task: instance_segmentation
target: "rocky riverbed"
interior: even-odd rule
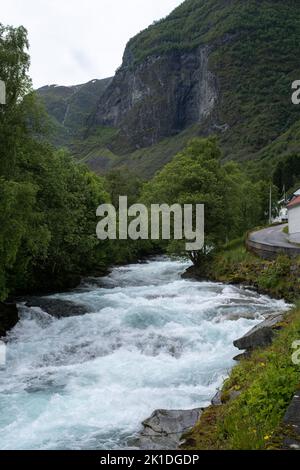
[[[145,448],[173,448],[179,445],[182,434],[197,421],[203,407],[207,406],[233,365],[236,352],[233,342],[274,312],[280,313],[286,309],[286,304],[238,287],[209,282],[197,282],[181,278],[182,272],[188,267],[188,263],[159,258],[146,263],[117,268],[108,276],[100,280],[90,279],[73,291],[49,296],[45,298],[29,298],[19,306],[19,323],[6,335],[7,365],[1,370],[0,395],[1,419],[0,426],[0,448],[41,449],[121,449],[138,446]]]

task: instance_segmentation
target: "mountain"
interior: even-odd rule
[[[108,80],[97,96],[97,102],[89,117],[85,137],[71,146],[73,153],[90,164],[92,168],[101,171],[112,166],[125,164],[135,168],[147,178],[172,158],[192,136],[214,134],[218,135],[225,159],[234,159],[242,161],[264,158],[271,161],[270,151],[280,158],[277,142],[289,142],[300,116],[298,107],[291,103],[291,83],[300,77],[300,63],[298,59],[298,52],[300,41],[300,15],[299,2],[294,0],[187,0],[167,17],[157,22],[130,40],[124,53],[123,61],[114,78]],[[74,107],[73,129],[77,127],[76,112],[80,112],[79,107]],[[60,124],[65,127],[65,114],[59,110]],[[298,143],[292,147],[300,150]]]
[[[54,144],[59,145],[69,144],[75,137],[83,136],[88,124],[88,120],[90,116],[96,109],[97,103],[102,94],[110,83],[112,79],[108,78],[101,80],[92,80],[84,84],[73,86],[64,86],[52,85],[39,88],[36,92],[38,96],[44,105],[48,114],[51,118],[52,130],[52,139]]]

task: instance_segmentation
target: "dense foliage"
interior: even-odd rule
[[[28,74],[29,62],[27,32],[23,27],[16,28],[0,26],[0,79],[6,83],[7,93],[7,104],[0,108],[0,300],[5,299],[9,293],[27,291],[35,289],[47,290],[67,287],[78,282],[79,276],[93,271],[100,273],[110,264],[117,261],[122,262],[132,259],[145,249],[138,244],[120,243],[100,242],[96,236],[96,209],[99,204],[110,201],[109,190],[115,195],[108,183],[113,181],[111,176],[105,184],[104,179],[91,172],[83,165],[77,163],[63,150],[56,151],[44,141],[36,140],[35,135],[42,130],[39,124],[43,115],[42,111],[31,91],[31,84]],[[123,190],[129,191],[129,184]],[[140,186],[134,186],[136,192]]]
[[[275,184],[281,192],[284,188],[286,191],[298,189],[298,185],[300,186],[300,154],[290,154],[284,158],[279,161],[275,169],[273,177],[274,184]]]
[[[221,161],[221,153],[215,138],[207,139],[193,139],[184,150],[180,153],[153,178],[150,182],[145,185],[141,198],[149,204],[155,203],[180,204],[205,204],[205,239],[206,247],[217,247],[243,233],[248,229],[265,221],[266,185],[262,182],[254,183],[250,181],[239,165],[232,162],[223,165]],[[172,243],[168,245],[171,251],[180,252],[183,248],[183,244]]]

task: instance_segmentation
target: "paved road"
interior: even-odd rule
[[[284,225],[279,225],[267,228],[256,232],[252,232],[249,236],[249,240],[254,241],[252,242],[260,243],[265,245],[274,246],[285,248],[290,248],[299,247],[296,245],[291,244],[288,240],[287,234],[284,233],[283,230],[288,224],[282,224]]]

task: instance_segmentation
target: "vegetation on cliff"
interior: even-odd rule
[[[279,1],[265,0],[261,1],[253,0],[244,1],[236,0],[187,0],[164,19],[151,26],[131,40],[127,47],[133,59],[134,64],[140,63],[150,56],[165,54],[172,50],[187,51],[206,44],[211,46],[210,70],[217,76],[221,97],[217,110],[222,121],[230,126],[230,130],[222,137],[222,145],[228,156],[234,153],[237,158],[247,158],[267,145],[283,133],[299,119],[298,108],[291,103],[291,84],[299,75],[299,65],[295,60],[298,54],[298,45],[300,38],[300,18],[299,5],[295,0]]]
[[[55,85],[45,86],[36,91],[37,97],[45,107],[50,119],[47,124],[49,128],[47,138],[51,140],[57,147],[74,144],[79,139],[85,135],[89,122],[89,118],[96,108],[98,100],[111,81],[111,78],[100,80],[92,80],[87,83],[68,87]],[[101,143],[99,139],[98,145]]]

